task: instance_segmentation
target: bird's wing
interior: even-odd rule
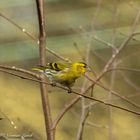
[[[68,67],[68,65],[63,63],[55,62],[51,62],[53,63],[48,63],[47,66],[48,68],[56,71],[61,71]]]

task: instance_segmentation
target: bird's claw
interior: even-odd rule
[[[68,88],[68,93],[72,93],[72,89],[70,88]]]
[[[54,86],[52,87],[56,86],[56,83],[51,82],[51,84],[50,82],[51,86]]]

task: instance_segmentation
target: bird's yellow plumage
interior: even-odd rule
[[[74,63],[67,65],[59,63],[49,63],[45,66],[47,67],[41,67],[33,68],[33,70],[36,70],[42,72],[49,78],[50,82],[54,85],[56,83],[58,83],[62,85],[67,87],[70,93],[71,91],[71,86],[74,84],[75,80],[85,74],[86,70],[86,64],[82,62],[77,62],[75,63]]]

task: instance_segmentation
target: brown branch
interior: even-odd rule
[[[26,140],[26,137],[28,139],[32,139],[33,138],[33,134],[32,133],[30,134],[12,134],[4,133],[0,133],[0,138],[2,138],[2,140],[4,139],[5,140],[10,139],[8,138],[13,139],[17,139]]]
[[[0,65],[0,68],[8,70],[10,70],[22,73],[30,75],[38,79],[40,79],[40,76],[35,73],[28,70],[22,69],[23,68],[18,68],[14,66],[12,66]]]
[[[86,76],[88,80],[92,81],[94,85],[95,82],[96,84],[97,85],[103,88],[104,90],[109,91],[109,92],[117,97],[120,97],[118,98],[122,99],[133,106],[140,109],[140,106],[137,104],[133,102],[126,98],[128,97],[120,95],[118,93],[114,91],[100,83],[96,81],[95,81],[89,77]]]
[[[86,124],[87,125],[93,127],[99,128],[103,128],[108,129],[108,126],[104,125],[95,124],[91,122],[87,121]]]
[[[94,40],[98,41],[103,44],[111,48],[114,48],[117,47],[112,44],[100,38],[96,35],[94,35],[93,38]]]
[[[18,77],[22,79],[28,80],[36,82],[41,83],[41,81],[36,79],[30,78],[16,73],[11,72],[6,70],[0,69],[0,72],[3,72],[14,76]],[[50,85],[52,85],[46,82],[44,83]],[[37,77],[39,77],[41,76],[37,75]],[[39,79],[41,78],[37,78]]]
[[[122,71],[135,72],[140,73],[140,70],[138,69],[126,68],[116,67],[118,68],[109,68],[106,72],[106,73],[103,73],[106,74],[108,72],[113,71]]]
[[[85,106],[85,108],[88,108],[98,104],[98,102],[94,102],[90,103],[90,104]],[[132,94],[127,96],[127,98],[135,97],[136,96],[140,96],[140,94],[138,92],[137,94],[133,94],[132,96]],[[116,101],[121,99],[117,97],[115,98],[113,98],[112,101]],[[102,101],[106,102],[109,102],[109,99],[105,99]]]
[[[56,57],[63,61],[70,63],[71,61],[67,58],[65,58],[61,55],[55,52],[47,47],[46,46],[46,50],[52,54]]]
[[[80,93],[73,91],[71,92],[73,93],[80,96],[80,98],[83,97],[87,99],[88,99],[99,102],[99,103],[110,106],[123,110],[130,112],[135,114],[140,115],[140,112],[136,112],[122,107],[109,103],[95,98],[87,96],[88,95],[84,95]]]
[[[101,124],[94,123],[89,120],[88,120],[85,122],[85,125],[91,126],[91,127],[94,127],[94,128],[105,128],[108,129],[108,126],[107,125],[101,125]],[[74,118],[79,119],[79,112],[76,111],[76,110],[71,110],[72,114],[74,115]],[[88,105],[85,105],[85,108],[90,108],[91,109],[92,106],[92,103],[89,104]],[[92,112],[89,112],[89,115],[91,115],[90,113]],[[91,105],[90,105],[91,104]]]
[[[39,51],[40,55],[39,62],[40,60],[40,65],[45,66],[46,64],[46,48],[45,50],[46,42],[46,36],[45,21],[44,4],[44,0],[36,0],[37,10],[39,26]],[[50,130],[52,126],[52,121],[51,110],[49,100],[48,93],[46,89],[46,84],[44,84],[45,80],[46,82],[45,75],[42,75],[41,79],[39,79],[43,82],[41,84],[40,82],[40,87],[42,103],[43,110],[45,121],[46,132],[47,138],[49,140],[53,140],[54,138],[53,139],[54,135],[53,137],[53,131],[50,131]]]
[[[88,107],[88,110],[84,110],[82,114],[81,115],[81,119],[78,133],[77,138],[77,140],[82,140],[83,138],[84,127],[87,119],[90,113],[90,109]]]
[[[124,80],[128,85],[132,87],[138,91],[140,91],[140,87],[139,86],[134,83],[136,82],[131,81],[131,79],[123,73],[121,71],[120,73]],[[140,93],[139,94],[140,96]]]
[[[114,8],[112,16],[112,25],[113,23],[112,36],[111,41],[114,46],[115,46],[116,43],[117,31],[118,15],[119,15],[117,3],[114,1],[113,2],[113,8]],[[108,109],[109,109],[109,113],[108,128],[109,140],[112,140],[113,138],[113,122],[112,124],[113,115],[112,117],[113,112],[112,107],[109,106]],[[110,87],[111,91],[113,89],[116,75],[115,71],[114,70],[112,74],[111,72],[110,83]],[[109,103],[112,103],[112,94],[109,90],[108,92],[108,97]],[[118,51],[117,47],[112,47],[112,54],[113,56],[115,52]],[[115,67],[117,66],[116,59],[112,65],[113,68],[117,68]]]
[[[120,32],[119,33],[119,34],[125,37],[128,37],[128,35],[124,33]],[[132,40],[135,41],[140,42],[140,40],[138,40],[133,37]]]
[[[82,97],[81,102],[81,113],[80,117],[81,115],[78,129],[77,136],[77,140],[82,140],[84,131],[85,123],[89,115],[90,109],[91,108],[85,108],[85,102],[86,104],[85,99],[85,98]],[[85,62],[88,66],[89,64],[89,56],[91,47],[90,43],[88,43],[86,49]],[[86,78],[85,78],[82,86],[81,91],[82,92],[85,90],[87,82],[88,82]]]

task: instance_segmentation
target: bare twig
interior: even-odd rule
[[[27,77],[16,73],[11,72],[6,70],[0,69],[0,72],[3,72],[14,76],[18,77],[22,79],[28,80],[40,83],[41,81],[36,79]],[[49,85],[49,83],[45,82],[45,83]],[[37,77],[39,77],[41,76],[37,75]],[[39,79],[41,78],[37,78]]]
[[[90,111],[90,109],[86,110],[88,109],[82,111],[84,112],[81,114],[81,118],[80,123],[79,130],[77,134],[77,140],[82,140],[84,128],[85,127],[85,123],[89,115]]]
[[[1,119],[7,119],[12,127],[15,129],[17,129],[17,127],[14,121],[12,120],[0,109],[0,113],[5,117]]]
[[[15,139],[19,139],[20,138],[22,140],[26,140],[24,139],[28,138],[26,139],[33,138],[33,134],[12,134],[4,133],[0,133],[0,138],[10,139],[9,138]]]
[[[16,66],[14,66],[0,65],[0,68],[8,70],[10,70],[22,73],[30,75],[37,78],[40,78],[39,75],[38,75],[35,73],[25,69],[14,67]]]
[[[112,35],[112,41],[111,41],[114,47],[110,48],[112,49],[112,56],[118,51],[117,47],[115,47],[117,32],[117,27],[116,29],[117,25],[118,19],[119,10],[118,10],[116,1],[112,1],[114,2],[114,6],[113,6],[114,8],[112,20],[113,24]],[[109,119],[108,126],[109,130],[108,128],[109,134],[109,140],[112,140],[113,138],[113,122],[112,124],[113,115],[112,117],[113,113],[112,107],[109,106]],[[115,78],[116,74],[114,70],[111,74],[110,83],[110,89],[112,90],[114,86]],[[110,103],[112,103],[112,94],[109,90],[108,95],[109,104]],[[115,60],[114,63],[112,65],[113,68],[116,68],[117,64]]]
[[[100,128],[104,128],[108,129],[108,126],[104,125],[96,124],[88,121],[87,120],[86,125],[93,127]]]
[[[120,32],[119,33],[119,34],[125,37],[128,37],[128,35],[124,33]],[[140,40],[138,40],[133,37],[132,40],[135,41],[140,42]]]
[[[98,41],[103,44],[111,48],[113,48],[117,47],[112,44],[100,38],[96,35],[94,35],[93,38],[94,39],[97,41]]]
[[[84,129],[86,120],[88,118],[89,114],[90,108],[85,108],[85,100],[83,97],[81,100],[81,115],[80,119],[79,126],[77,134],[77,140],[82,140],[83,134]],[[85,60],[87,65],[89,65],[89,56],[91,47],[89,43],[87,46]],[[86,86],[87,81],[88,82],[86,78],[83,83],[83,85],[81,89],[81,93],[85,90]]]
[[[140,73],[140,70],[139,69],[127,68],[120,67],[114,68],[110,67],[112,68],[109,68],[106,72],[105,74],[104,72],[104,76],[107,72],[114,71],[124,71],[133,72]]]
[[[35,41],[35,43],[39,44],[39,39],[38,41],[37,37],[34,36],[24,28],[22,27],[14,21],[2,13],[0,11],[0,16],[2,17],[13,25],[28,36],[30,38],[34,41]],[[52,54],[61,60],[65,61],[66,62],[70,62],[70,60],[66,58],[65,58],[61,55],[55,52],[47,47],[45,47],[46,51],[50,52]]]
[[[39,58],[40,62],[40,65],[45,66],[46,64],[46,52],[45,48],[46,44],[46,36],[45,21],[44,4],[44,0],[36,0],[37,9],[39,25],[39,33],[40,31],[39,40],[39,44],[40,60]],[[41,83],[40,82],[40,87],[42,103],[43,110],[45,121],[46,132],[47,138],[49,140],[53,140],[54,138],[53,131],[50,130],[52,125],[52,121],[51,110],[50,106],[49,101],[48,93],[46,89],[46,84],[43,83],[44,82],[46,81],[45,76],[43,75],[40,80],[43,82]]]
[[[0,12],[0,16],[2,17],[13,25],[21,31],[31,38],[32,40],[36,41],[37,44],[37,38],[35,37],[24,28],[20,26],[15,22],[8,17],[4,15],[4,14]]]
[[[91,107],[98,104],[98,102],[92,102],[91,104],[84,106],[87,108],[90,106]],[[127,96],[127,98],[135,97],[136,96],[140,96],[140,94],[138,93],[134,94],[132,94]],[[120,100],[120,98],[116,97],[111,100],[114,101]],[[105,99],[102,101],[109,102],[108,98],[106,99]]]
[[[83,97],[81,100],[81,113],[80,117],[81,115],[80,119],[79,126],[77,134],[77,140],[82,140],[83,133],[84,127],[85,122],[87,117],[88,117],[88,111],[86,115],[85,104],[85,100]],[[83,92],[86,86],[87,80],[88,79],[85,79],[82,86],[81,92]]]
[[[100,83],[96,81],[95,81],[89,77],[87,76],[86,76],[88,80],[93,81],[91,82],[95,82],[90,86],[90,89],[92,87],[94,83],[97,83],[95,84],[103,88],[104,90],[109,91],[110,91],[110,93],[116,96],[117,97],[118,97],[122,99],[133,106],[140,109],[140,106],[132,101],[131,102],[128,98],[127,100],[127,97],[120,95],[116,92],[107,87]]]
[[[125,73],[120,72],[120,73],[127,84],[129,84],[129,86],[130,86],[137,90],[138,91],[140,91],[140,87],[137,85],[132,81],[131,80],[129,77],[124,74]],[[140,94],[139,93],[139,95],[140,95]]]

